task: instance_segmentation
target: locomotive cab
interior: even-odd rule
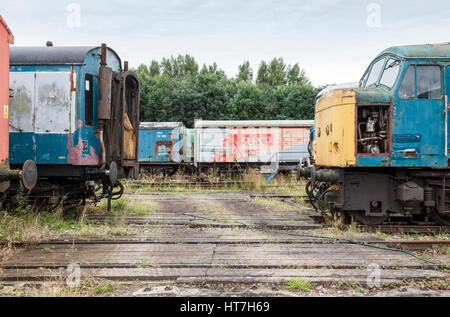
[[[350,214],[359,221],[368,224],[380,224],[393,215],[401,215],[413,221],[426,222],[431,218],[440,223],[450,224],[450,176],[448,150],[449,131],[448,98],[450,79],[450,44],[402,46],[389,48],[376,57],[365,72],[357,87],[330,89],[318,96],[315,109],[315,124],[313,154],[315,165],[300,169],[299,174],[309,178],[307,191],[322,209],[329,208],[334,212]]]

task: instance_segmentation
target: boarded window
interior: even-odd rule
[[[85,79],[85,125],[88,126],[93,126],[93,113],[94,99],[93,86],[94,82],[93,77],[92,75],[86,74]]]
[[[398,93],[399,97],[403,99],[408,99],[415,98],[415,66],[412,65],[408,67],[408,68],[403,79],[401,86]]]
[[[418,99],[442,99],[442,83],[441,66],[427,65],[425,66],[417,66],[417,81]]]

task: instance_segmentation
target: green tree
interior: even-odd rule
[[[287,81],[287,77],[286,66],[282,58],[274,58],[269,64],[268,75],[268,84],[272,86],[285,85]]]
[[[208,66],[204,64],[200,72],[200,73],[204,75],[209,74],[214,74],[222,78],[226,78],[226,75],[224,71],[220,69],[216,63],[212,63],[214,64]]]
[[[269,68],[266,62],[264,61],[262,61],[259,67],[258,72],[256,83],[259,85],[264,85],[269,84]]]
[[[248,81],[252,81],[253,79],[253,71],[250,65],[250,63],[249,61],[245,61],[242,65],[240,65],[238,69],[239,69],[238,78],[239,80]]]
[[[179,55],[176,59],[172,56],[169,58],[164,58],[161,62],[162,74],[167,76],[171,78],[182,78],[188,76],[195,77],[198,73],[199,67],[197,63],[194,58],[189,55]]]
[[[269,63],[262,61],[259,68],[256,83],[251,82],[252,74],[249,62],[244,62],[239,68],[239,75],[234,79],[228,79],[224,71],[220,69],[216,63],[208,66],[204,65],[198,72],[198,65],[192,57],[188,55],[175,57],[165,58],[160,61],[152,61],[150,66],[141,65],[135,70],[141,83],[141,121],[159,122],[170,121],[182,121],[189,127],[193,127],[195,119],[214,120],[263,120],[312,119],[314,115],[314,108],[315,98],[320,90],[312,85],[297,63],[293,66],[286,66],[281,58],[275,59]]]
[[[149,68],[149,73],[150,77],[154,78],[155,77],[159,77],[161,74],[161,70],[159,62],[155,60],[153,60]]]
[[[293,67],[289,66],[287,72],[287,83],[291,85],[292,84],[306,84],[310,83],[308,78],[306,76],[305,71],[300,68],[298,63],[296,63]]]

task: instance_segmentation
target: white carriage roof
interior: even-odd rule
[[[237,128],[260,127],[296,127],[309,128],[314,125],[314,120],[278,120],[256,121],[207,121],[197,120],[195,123],[195,128]]]
[[[143,130],[161,130],[174,129],[183,127],[183,123],[181,122],[142,122],[140,125],[140,129]]]

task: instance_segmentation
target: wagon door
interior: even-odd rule
[[[36,161],[34,137],[35,122],[34,117],[35,95],[35,72],[10,72],[10,87],[12,90],[12,97],[10,103],[9,115],[10,135],[10,164],[22,164],[28,160]]]
[[[52,164],[65,163],[67,159],[67,139],[70,131],[71,111],[70,88],[71,90],[71,72],[36,72],[34,118],[35,120],[34,126],[36,150],[36,162],[42,164]]]

